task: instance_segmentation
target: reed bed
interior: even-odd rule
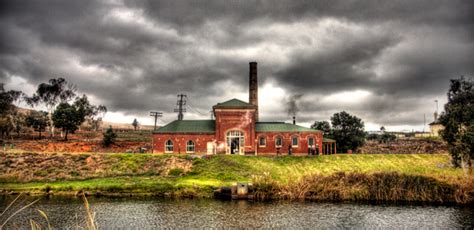
[[[468,177],[446,180],[440,180],[430,177],[415,175],[409,175],[396,172],[359,173],[355,172],[350,173],[340,172],[329,175],[316,174],[305,176],[298,180],[291,180],[287,183],[283,183],[273,179],[270,174],[266,174],[252,177],[255,191],[255,197],[260,200],[276,199],[326,201],[368,201],[401,202],[420,202],[441,203],[474,204],[474,177]]]

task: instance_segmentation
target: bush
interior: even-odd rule
[[[184,174],[184,170],[181,168],[173,168],[175,169],[171,169],[168,174],[172,176],[179,176],[183,174]]]
[[[115,143],[115,138],[116,140],[117,135],[113,130],[111,126],[110,126],[103,135],[103,146],[106,147],[110,146],[111,144]]]

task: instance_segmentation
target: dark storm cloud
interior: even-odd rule
[[[0,81],[5,82],[24,78],[28,84],[35,85],[54,77],[65,77],[99,102],[108,106],[109,110],[134,115],[141,115],[156,109],[170,112],[175,107],[176,93],[186,93],[196,110],[206,113],[213,104],[245,92],[247,88],[248,62],[258,60],[260,85],[273,81],[289,94],[304,94],[299,103],[300,122],[308,122],[344,109],[351,111],[373,123],[395,125],[418,124],[419,115],[428,109],[425,102],[445,95],[449,78],[474,75],[474,68],[471,62],[474,58],[474,2],[470,1],[230,1],[119,1],[22,1],[17,0],[0,2]],[[330,103],[330,95],[355,90],[369,92],[370,96],[352,104]],[[261,114],[264,119],[286,119],[285,102],[261,102],[262,106],[268,106],[272,114]]]

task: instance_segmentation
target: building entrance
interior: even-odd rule
[[[233,154],[244,155],[244,136],[243,132],[239,131],[229,131],[226,136],[226,154]]]

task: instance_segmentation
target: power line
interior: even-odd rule
[[[187,106],[193,111],[201,115],[207,115],[205,114],[200,112],[196,109],[195,109],[189,104],[189,100]]]

